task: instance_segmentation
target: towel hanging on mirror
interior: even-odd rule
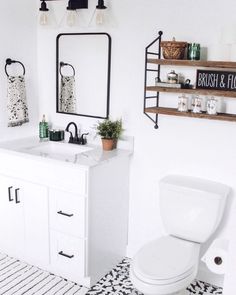
[[[27,102],[26,95],[25,78],[23,74],[22,76],[8,76],[8,82],[7,97],[8,103],[7,101],[8,119],[8,127],[12,127],[19,126],[25,123],[29,122]]]
[[[71,113],[76,113],[77,109],[76,103],[75,84],[75,77],[73,76],[61,76],[61,82],[60,101],[60,107],[59,105],[60,112]]]

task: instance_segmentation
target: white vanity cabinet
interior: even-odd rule
[[[77,182],[69,186],[67,191],[62,190],[58,187],[49,189],[49,199],[50,217],[49,221],[50,233],[50,259],[51,257],[50,271],[56,274],[83,285],[89,287],[93,285],[116,265],[126,254],[126,249],[128,237],[128,205],[129,183],[129,156],[124,157],[115,157],[110,160],[85,170],[78,170],[78,175],[84,179],[84,183],[78,180],[79,186],[77,186]]]
[[[78,162],[67,163],[62,161],[50,160],[36,156],[26,156],[22,153],[11,153],[5,152],[0,148],[0,251],[42,268],[50,272],[87,287],[92,286],[115,266],[126,254],[128,231],[128,206],[129,184],[129,159],[131,152],[123,150],[117,150],[105,153],[100,149],[95,150],[81,156]]]
[[[51,271],[61,276],[73,281],[79,282],[83,281],[84,286],[87,283],[84,281],[86,266],[86,257],[87,235],[86,224],[87,226],[87,196],[67,192],[56,189],[49,189],[50,225],[50,243]]]
[[[1,252],[6,253],[14,257],[22,257],[24,250],[24,225],[23,208],[23,204],[22,200],[17,202],[16,196],[20,192],[16,190],[19,189],[17,183],[13,179],[0,175],[0,237],[0,246]]]
[[[42,266],[48,264],[49,258],[48,241],[49,243],[48,226],[48,197],[46,187],[34,184],[11,177],[0,175],[0,245],[1,252],[9,254],[11,256],[25,260],[32,264],[36,264]]]

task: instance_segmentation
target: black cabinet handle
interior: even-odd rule
[[[58,211],[57,213],[64,216],[68,217],[72,217],[75,215],[73,214],[69,214],[65,213],[62,211]]]
[[[58,254],[67,258],[71,259],[75,256],[74,255],[70,255],[66,254],[62,251],[61,250]]]
[[[19,204],[20,202],[19,198],[18,193],[20,189],[18,188],[16,189],[15,190],[15,200],[16,204]]]
[[[8,194],[9,202],[15,201],[14,200],[11,195],[11,191],[13,187],[14,186],[10,186],[9,188],[8,186]]]

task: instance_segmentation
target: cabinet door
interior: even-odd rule
[[[23,205],[24,213],[25,235],[25,258],[29,263],[39,265],[37,266],[43,267],[47,266],[49,262],[49,242],[48,207],[48,192],[46,187],[21,181],[21,185],[24,196],[24,207]]]
[[[14,257],[18,258],[22,258],[24,250],[24,230],[23,207],[23,197],[19,188],[13,179],[0,175],[0,251]]]

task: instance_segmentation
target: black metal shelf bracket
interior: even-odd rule
[[[156,93],[156,95],[150,96],[147,95],[147,84],[148,78],[150,73],[156,72],[156,78],[158,82],[160,79],[160,66],[158,63],[157,68],[158,69],[152,69],[148,68],[148,59],[149,55],[155,55],[159,60],[161,57],[161,41],[163,33],[164,32],[160,31],[158,33],[158,37],[149,44],[145,49],[145,69],[144,88],[144,107],[143,111],[146,116],[155,124],[153,128],[158,129],[158,114],[150,115],[145,111],[145,110],[147,106],[147,100],[154,99],[155,99],[155,107],[159,107],[159,92]],[[157,52],[151,51],[150,51],[153,46],[154,46],[157,45]]]

